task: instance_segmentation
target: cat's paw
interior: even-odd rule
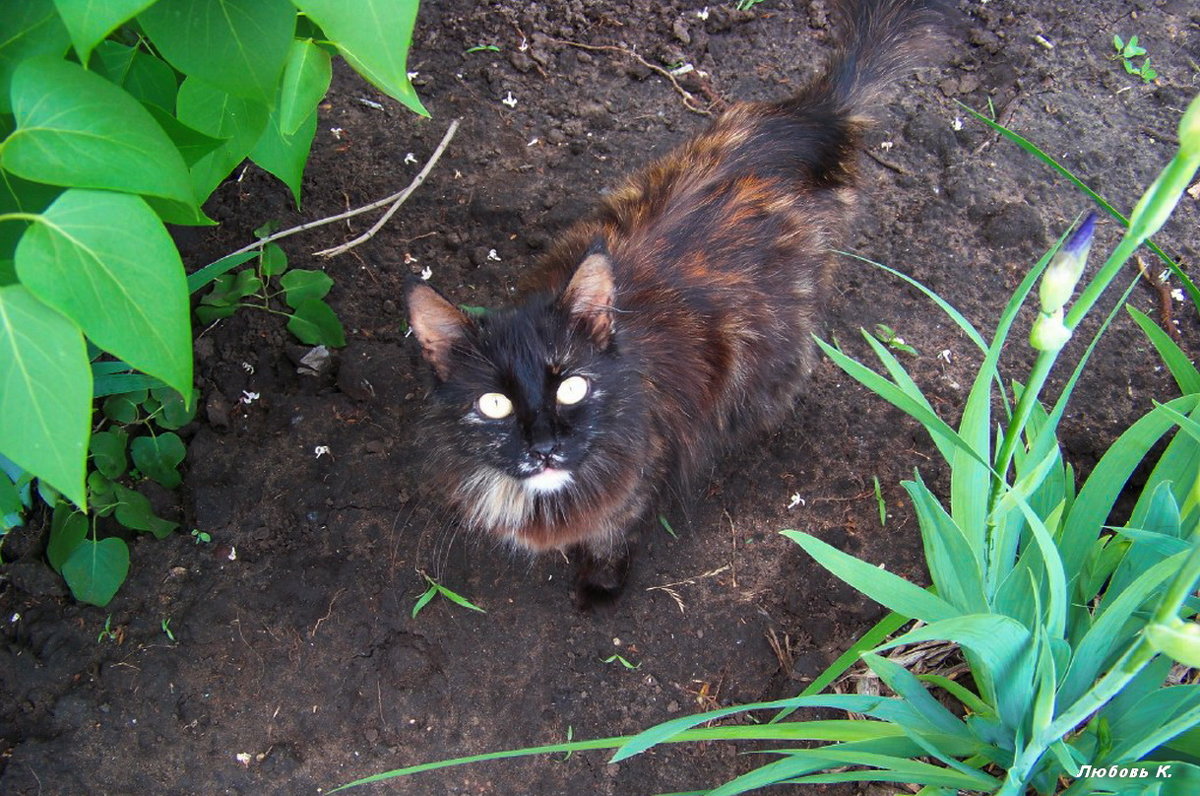
[[[600,559],[590,554],[583,554],[576,567],[575,578],[574,600],[576,608],[585,612],[613,604],[623,591],[628,576],[630,561],[629,555],[626,553],[617,557]]]

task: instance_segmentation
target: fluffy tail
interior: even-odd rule
[[[852,118],[865,115],[877,102],[879,92],[895,79],[905,76],[916,68],[937,59],[943,44],[944,12],[937,0],[835,0],[835,7],[842,20],[841,44],[828,64],[823,77],[812,88],[826,94],[840,111]]]

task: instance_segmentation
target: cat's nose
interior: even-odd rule
[[[533,442],[530,446],[530,451],[535,457],[543,462],[549,462],[557,451],[557,441],[551,438]]]

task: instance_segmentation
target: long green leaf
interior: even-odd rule
[[[941,597],[964,613],[983,613],[989,609],[983,587],[983,550],[972,548],[971,540],[958,526],[928,489],[918,473],[915,480],[901,483],[909,494],[920,525],[926,561],[933,583]]]
[[[85,469],[91,416],[92,380],[83,337],[76,325],[37,299],[23,285],[0,286],[0,452],[23,469],[50,483],[78,506],[86,506]]]
[[[159,219],[139,197],[128,194],[72,189],[59,196],[22,238],[16,252],[16,270],[23,284],[37,297],[75,322],[93,342],[141,371],[158,377],[184,395],[191,395],[192,381],[191,333],[185,274],[175,246]]]
[[[1182,394],[1187,394],[1200,392],[1200,372],[1178,345],[1163,329],[1146,315],[1131,305],[1126,305],[1126,310],[1147,336],[1175,380]]]
[[[45,57],[28,60],[17,68],[12,77],[12,98],[17,127],[0,150],[0,167],[28,180],[72,187],[118,190],[166,198],[189,205],[195,202],[185,163],[176,147],[146,109],[122,89],[70,62]]]
[[[790,530],[779,532],[798,544],[820,564],[836,576],[877,602],[903,615],[929,622],[935,622],[959,616],[961,612],[945,600],[894,574],[849,555],[806,533]]]
[[[259,256],[259,249],[227,256],[205,266],[187,276],[187,286],[189,294],[194,294],[217,278],[241,264]]]

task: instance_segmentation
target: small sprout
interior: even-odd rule
[[[641,663],[633,664],[628,660],[619,654],[613,654],[601,662],[608,664],[613,663],[618,663],[626,669],[629,670],[636,670],[640,668],[642,664]]]
[[[752,9],[764,0],[738,0],[738,1],[735,7],[738,11],[747,11]]]
[[[567,742],[573,741],[573,726],[569,724],[566,733],[566,738]],[[563,762],[570,759],[573,754],[573,750],[568,750],[563,758]]]
[[[678,538],[677,534],[664,514],[658,514],[658,520],[661,526],[665,529],[668,534],[674,538]]]
[[[919,356],[919,352],[913,347],[907,344],[903,338],[896,334],[892,328],[884,324],[876,324],[874,332],[874,336],[882,343],[891,349],[905,353],[914,356]]]
[[[170,627],[171,617],[167,617],[163,619],[162,618],[160,626],[164,633],[172,643],[177,643],[177,640],[173,632]]]
[[[518,100],[514,97],[511,91],[507,91],[505,97],[501,101],[502,104],[504,104],[510,108],[514,108],[518,104]]]
[[[877,504],[881,527],[885,527],[887,515],[885,502],[882,493],[880,481],[877,476],[873,476],[874,486],[874,493]]]
[[[198,529],[194,529],[190,532],[195,544],[198,545],[202,543],[207,544],[212,541],[211,535]]]
[[[786,508],[790,510],[798,506],[802,507],[806,506],[806,501],[802,498],[798,492],[792,494]]]
[[[1141,63],[1135,63],[1135,58],[1146,56],[1147,50],[1139,45],[1139,36],[1133,35],[1127,43],[1119,35],[1113,34],[1113,46],[1116,53],[1113,57],[1114,60],[1120,60],[1125,70],[1129,74],[1139,76],[1146,84],[1158,78],[1158,74],[1151,65],[1151,60],[1148,56],[1143,58]]]
[[[447,587],[443,586],[425,573],[421,572],[422,576],[428,584],[428,589],[419,597],[414,606],[411,613],[412,618],[415,618],[424,607],[437,596],[441,596],[460,606],[482,613],[486,613],[485,609],[481,608]]]
[[[501,52],[501,47],[494,45],[488,44],[486,45],[479,45],[468,48],[464,54],[471,54],[481,52]]]
[[[104,627],[98,635],[97,640],[98,644],[108,640],[116,643],[120,643],[121,634],[119,629],[112,628],[111,621],[112,617],[110,613],[106,618]]]

